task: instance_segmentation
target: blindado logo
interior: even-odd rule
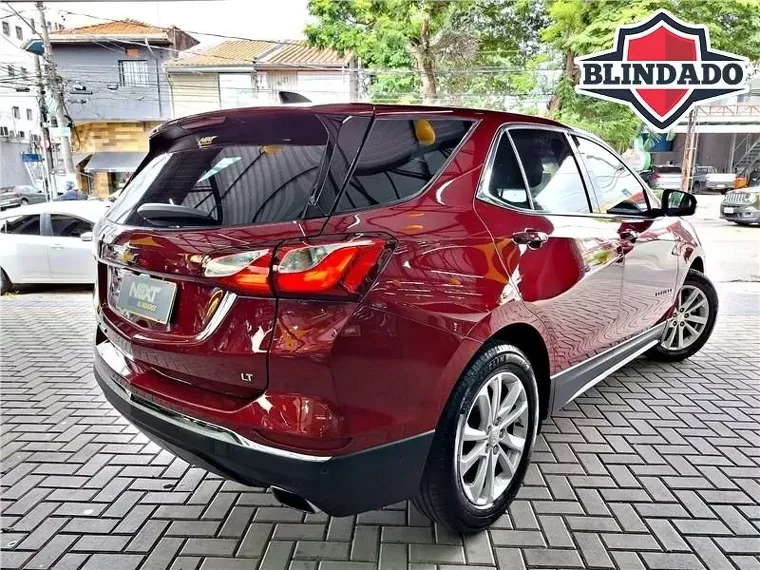
[[[709,32],[705,26],[684,23],[665,10],[660,10],[644,23],[621,27],[617,30],[614,49],[576,58],[575,63],[580,67],[581,78],[576,88],[577,92],[605,100],[627,104],[656,131],[664,131],[680,120],[697,103],[748,91],[747,76],[748,59],[726,52],[710,49]]]

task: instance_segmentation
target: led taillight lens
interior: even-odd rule
[[[268,295],[272,293],[269,283],[269,276],[272,259],[272,251],[268,249],[261,249],[231,254],[208,259],[204,265],[204,276],[213,278],[222,284],[251,294],[262,295]]]
[[[283,245],[277,249],[276,259],[273,266],[273,253],[271,249],[252,250],[209,258],[204,264],[204,276],[214,279],[222,285],[246,293],[257,295],[281,294],[287,296],[300,296],[353,297],[361,293],[387,246],[384,240],[377,238],[362,238],[357,240],[314,244],[301,243]]]
[[[386,246],[385,240],[370,238],[359,240],[316,245],[305,245],[285,246],[277,252],[280,259],[275,271],[274,280],[276,292],[288,295],[311,294],[337,296],[350,296],[358,293],[376,265]]]

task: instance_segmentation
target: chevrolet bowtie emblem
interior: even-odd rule
[[[131,264],[138,258],[138,253],[133,250],[129,245],[124,245],[122,246],[114,246],[114,256],[115,260],[122,264],[127,265]]]

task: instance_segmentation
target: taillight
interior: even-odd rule
[[[263,249],[241,252],[209,258],[204,264],[204,276],[212,278],[224,286],[246,293],[257,295],[279,295],[295,297],[302,296],[312,296],[336,298],[346,298],[357,297],[371,278],[388,246],[385,240],[374,237],[362,237],[352,240],[315,243],[302,242],[285,244],[277,248],[276,253],[271,249]]]

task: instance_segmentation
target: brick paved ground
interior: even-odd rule
[[[472,569],[574,568],[665,569],[760,569],[760,357],[758,316],[723,318],[711,342],[697,358],[680,366],[664,366],[641,360],[621,370],[544,426],[525,485],[508,513],[491,531],[464,539],[434,526],[406,504],[339,520],[280,508],[266,492],[229,483],[185,464],[149,442],[109,407],[96,387],[89,369],[93,323],[89,294],[24,294],[0,301],[2,320],[2,568],[114,570],[130,569],[371,570],[375,569],[452,570],[465,564]]]

